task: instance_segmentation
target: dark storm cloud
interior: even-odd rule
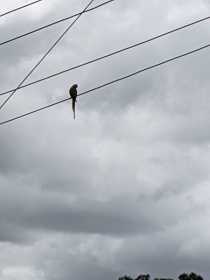
[[[117,236],[130,235],[148,232],[158,231],[166,224],[171,223],[169,217],[163,214],[163,210],[161,205],[152,201],[138,199],[138,200],[122,198],[115,199],[107,202],[89,201],[79,198],[72,203],[67,201],[63,198],[58,199],[58,195],[37,195],[37,193],[27,191],[27,189],[22,187],[21,194],[16,195],[16,198],[9,198],[10,192],[6,191],[2,192],[4,199],[1,204],[1,220],[3,225],[1,233],[2,241],[7,237],[6,233],[8,229],[8,241],[11,241],[10,234],[19,236],[20,229],[22,229],[22,234],[27,236],[27,231],[37,230],[46,231],[44,230],[63,232],[97,233],[103,235]],[[25,204],[23,210],[20,206]],[[27,197],[27,203],[24,202]],[[148,210],[151,214],[148,216]],[[37,209],[36,205],[40,207]]]

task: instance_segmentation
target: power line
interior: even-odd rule
[[[18,7],[14,9],[8,11],[4,13],[0,14],[0,18],[1,17],[5,16],[9,14],[25,8],[35,4],[44,0],[36,0],[38,1],[34,1],[24,5]]]
[[[26,76],[19,84],[17,87],[0,106],[0,111],[12,97],[15,93],[22,85],[30,76],[34,71],[42,62],[50,53],[54,48],[61,40],[71,28],[79,19],[86,9],[92,4],[94,0],[91,0],[88,4],[84,9],[76,18],[65,30],[54,43],[48,50],[35,65]]]
[[[56,25],[60,23],[71,19],[81,14],[82,12],[80,12],[75,14],[61,19],[53,22],[49,24],[42,26],[31,31],[26,33],[24,33],[14,37],[2,42],[0,42],[0,46],[7,44],[11,42],[22,38],[30,35],[34,33],[38,32],[42,30],[50,27],[54,25]],[[83,13],[87,13],[105,5],[114,1],[116,0],[110,0],[105,2],[104,2],[89,9],[88,9],[84,12]]]
[[[51,75],[46,76],[42,78],[29,83],[24,85],[18,88],[21,89],[27,87],[55,77],[70,71],[80,68],[93,63],[107,58],[126,51],[144,44],[151,42],[160,38],[168,35],[181,30],[183,29],[199,23],[208,19],[210,19],[210,17],[206,17],[195,21],[177,28],[173,29],[150,38],[144,41],[142,41],[124,48],[112,52],[86,62],[80,64],[63,70],[55,73]],[[0,93],[0,96],[2,96],[10,93],[15,90],[13,89]]]
[[[89,90],[83,92],[78,95],[79,96],[85,95],[97,90],[103,88],[112,84],[117,83],[121,81],[134,76],[140,74],[144,72],[160,66],[171,62],[173,61],[184,57],[198,52],[202,50],[206,49],[210,47],[210,44],[208,44],[201,47],[182,54],[163,61],[148,67],[144,68],[132,73],[127,75],[111,81],[101,85],[95,87]],[[55,102],[43,107],[41,107],[37,109],[21,115],[14,117],[2,122],[0,122],[0,125],[3,125],[14,121],[25,117],[29,115],[34,114],[41,111],[57,105],[67,101],[71,99],[72,98],[68,98]]]

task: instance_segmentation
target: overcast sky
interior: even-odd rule
[[[69,101],[53,108],[0,127],[0,280],[116,280],[125,273],[134,277],[141,273],[149,273],[154,277],[176,277],[183,272],[193,271],[204,276],[206,280],[210,278],[209,260],[210,256],[210,117],[210,83],[209,74],[210,53],[208,49],[126,80],[78,98],[75,122]],[[149,38],[210,14],[209,0],[116,0],[109,4],[83,16],[27,81],[31,81]],[[207,21],[127,52],[18,91],[0,113],[0,121],[68,97],[69,86],[78,82],[78,93],[182,53],[199,47],[210,42],[210,25]],[[0,92],[8,90],[16,86],[65,29],[70,21],[45,30],[28,37],[0,47]],[[1,42],[17,35],[80,11],[87,5],[88,0],[44,0],[37,4],[0,19]],[[28,0],[1,0],[0,8],[2,13],[10,9],[31,2]],[[95,0],[93,5],[103,1]]]

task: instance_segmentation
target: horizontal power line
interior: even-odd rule
[[[134,76],[140,74],[144,72],[160,66],[171,62],[178,59],[182,58],[186,56],[191,55],[200,51],[206,49],[210,47],[210,43],[199,48],[186,52],[182,54],[163,61],[148,67],[144,68],[132,73],[127,75],[111,81],[101,85],[95,87],[89,90],[83,92],[77,95],[80,96],[85,95],[97,90],[103,88],[112,84],[117,83],[121,81]],[[72,98],[68,98],[61,100],[39,108],[24,114],[11,118],[5,121],[0,122],[0,125],[3,125],[25,117],[36,113],[41,111],[52,107],[67,101],[71,99]]]
[[[80,15],[82,13],[80,12],[75,14],[61,19],[53,22],[49,24],[42,26],[29,32],[25,33],[19,35],[2,42],[0,42],[0,46],[7,44],[11,42],[22,38],[28,36],[32,34],[40,31],[44,29],[48,28],[52,26],[60,23],[71,19]],[[116,0],[109,0],[86,10],[84,13],[87,13],[103,6]]]
[[[38,1],[34,1],[24,5],[18,7],[8,11],[1,14],[0,13],[0,18],[9,14],[25,8],[35,4],[44,0],[36,0]]]
[[[62,34],[56,40],[52,45],[44,54],[39,60],[32,68],[24,78],[18,85],[14,90],[0,105],[0,111],[5,106],[14,95],[16,92],[24,83],[39,66],[45,59],[53,50],[64,37],[76,23],[93,2],[95,0],[90,0],[83,10],[76,18],[71,24],[69,24]]]
[[[27,87],[44,81],[55,77],[70,71],[80,68],[93,63],[107,58],[122,52],[124,52],[131,49],[147,43],[151,42],[160,38],[168,35],[181,30],[187,28],[191,26],[199,23],[208,19],[210,19],[210,17],[205,17],[207,18],[203,18],[190,23],[179,27],[160,34],[150,38],[144,41],[139,42],[129,46],[112,52],[86,62],[80,64],[63,70],[55,73],[51,75],[46,76],[42,78],[26,84],[20,87],[19,88],[18,90],[22,89]],[[10,89],[10,90],[0,93],[0,96],[2,96],[10,93],[14,91],[14,89]]]

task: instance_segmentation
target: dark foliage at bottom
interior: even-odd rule
[[[181,274],[178,278],[178,280],[205,280],[201,277],[203,276],[198,275],[193,272],[189,273],[185,273]],[[126,275],[124,276],[119,278],[118,280],[152,280],[149,274],[142,274],[140,275],[135,278],[131,278],[131,277]],[[168,278],[154,278],[154,280],[174,280],[176,279]]]

